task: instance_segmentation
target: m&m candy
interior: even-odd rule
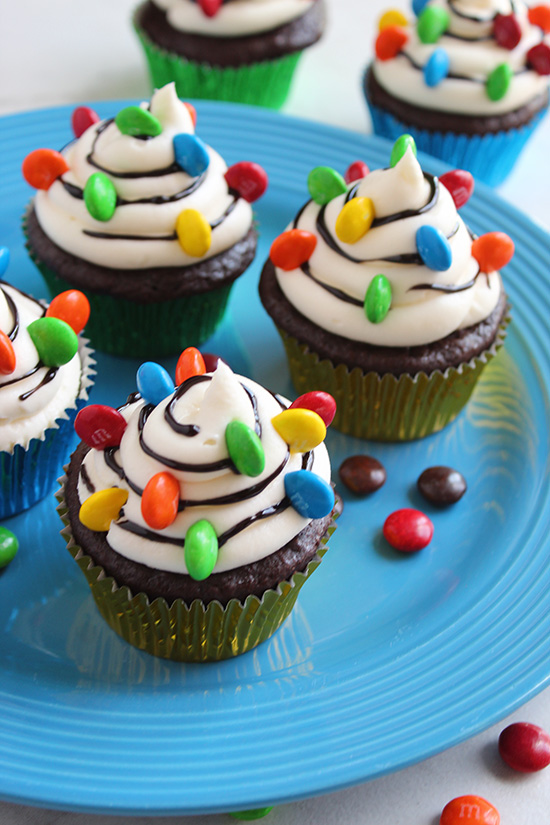
[[[273,241],[270,251],[270,259],[275,266],[285,271],[290,271],[300,266],[308,261],[315,249],[317,242],[316,235],[305,230],[296,229],[292,229],[284,232]]]
[[[449,269],[452,263],[452,253],[448,238],[436,227],[428,224],[418,228],[416,235],[416,242],[417,250],[422,260],[427,267],[436,271],[444,271]]]
[[[335,231],[338,239],[344,243],[353,244],[360,240],[369,231],[375,216],[374,205],[371,199],[367,197],[355,197],[348,201],[341,210],[336,220],[335,227]]]
[[[225,173],[225,179],[230,189],[236,191],[240,197],[250,203],[254,202],[260,198],[264,193],[268,185],[268,177],[266,172],[259,164],[248,161],[242,161],[231,166]]]
[[[116,189],[110,178],[105,174],[100,171],[91,175],[86,182],[84,189],[84,202],[89,213],[94,219],[103,222],[109,221],[113,216],[116,210],[117,196]]]
[[[446,9],[436,6],[430,6],[422,10],[419,15],[417,22],[417,32],[419,40],[425,44],[432,44],[436,43],[449,27],[450,19],[450,14]]]
[[[375,53],[377,58],[381,61],[389,60],[397,56],[409,39],[409,34],[405,29],[398,25],[390,25],[380,31],[375,42]]]
[[[68,363],[78,351],[78,339],[74,331],[65,321],[52,317],[42,317],[28,325],[27,330],[35,346],[41,361],[45,366],[58,367]]]
[[[375,324],[383,321],[387,315],[391,307],[392,295],[391,285],[387,277],[382,274],[377,274],[371,281],[367,290],[364,301],[364,309],[366,317],[370,322]]]
[[[511,259],[514,253],[514,244],[511,238],[507,234],[500,232],[491,232],[482,235],[473,241],[471,249],[472,256],[476,259],[482,272],[488,273],[499,270],[507,264]]]
[[[511,67],[508,63],[501,63],[489,74],[485,86],[487,95],[491,101],[497,101],[503,98],[506,94],[510,86],[513,76],[513,71]]]
[[[433,536],[433,522],[422,512],[412,508],[404,508],[393,512],[387,517],[384,523],[383,530],[384,537],[392,547],[402,552],[416,552],[429,544]]]
[[[214,17],[219,11],[222,5],[224,0],[198,0],[198,2],[202,12],[209,17]]]
[[[99,115],[91,108],[83,106],[75,108],[71,117],[71,123],[74,135],[77,139],[92,125],[100,121]]]
[[[180,487],[179,482],[170,472],[161,472],[154,475],[148,482],[143,492],[141,500],[141,512],[144,519],[151,528],[157,530],[165,529],[173,523],[177,517],[180,497]]]
[[[175,387],[171,377],[167,371],[160,365],[154,362],[144,362],[139,368],[137,372],[137,385],[139,393],[146,402],[150,404],[157,405],[173,392]]]
[[[14,349],[10,339],[1,329],[0,332],[0,375],[9,375],[14,372],[16,364],[16,358]]]
[[[285,491],[291,502],[294,509],[303,517],[314,519],[322,518],[330,513],[334,505],[334,493],[330,485],[314,473],[306,470],[300,470],[293,472],[287,473],[284,478]]]
[[[382,14],[379,20],[378,26],[379,32],[390,26],[397,26],[406,27],[408,24],[408,20],[402,12],[394,9],[390,9]]]
[[[243,422],[236,420],[228,424],[225,431],[225,440],[229,455],[238,472],[249,477],[259,476],[265,468],[265,452],[261,441],[257,434]]]
[[[118,517],[121,509],[127,501],[128,497],[128,491],[115,487],[94,492],[81,506],[79,513],[79,517],[82,524],[89,529],[96,532],[104,532],[108,531],[112,521]]]
[[[47,190],[59,177],[69,171],[69,167],[64,157],[57,151],[45,148],[40,148],[27,155],[22,164],[22,172],[25,179],[31,186],[37,189]]]
[[[80,333],[85,326],[89,318],[90,312],[90,305],[86,296],[81,292],[77,290],[68,290],[59,294],[53,298],[45,313],[46,317],[54,317],[62,320],[70,326],[76,334]]]
[[[198,581],[202,581],[211,575],[218,558],[218,539],[214,528],[205,518],[190,526],[185,536],[184,553],[185,562],[189,576]]]
[[[313,449],[326,438],[326,427],[321,417],[316,413],[308,409],[290,408],[283,411],[272,419],[271,423],[277,432],[288,445],[291,453],[305,452]]]
[[[185,253],[189,256],[199,258],[204,256],[210,248],[212,239],[212,230],[210,225],[201,212],[195,209],[186,209],[181,212],[178,217],[176,223],[176,232],[180,245]]]
[[[390,167],[394,167],[403,157],[408,149],[411,149],[414,155],[417,156],[417,150],[414,138],[408,134],[402,134],[395,142],[392,148],[390,159]]]
[[[143,136],[148,137],[154,137],[162,134],[162,126],[158,119],[147,110],[139,106],[127,106],[119,112],[115,118],[115,123],[122,134],[139,137]]]
[[[513,769],[519,772],[528,773],[539,771],[550,765],[550,735],[537,725],[524,722],[518,722],[510,725],[501,732],[498,742],[498,748],[501,758]]]
[[[457,209],[465,205],[473,193],[474,189],[474,179],[469,171],[457,169],[452,171],[445,173],[439,177],[439,182],[449,191]]]
[[[77,434],[86,444],[95,449],[101,450],[119,445],[127,425],[126,418],[116,409],[106,405],[88,405],[79,411],[76,417],[74,427]]]
[[[500,816],[498,810],[489,802],[483,798],[475,795],[465,795],[452,799],[444,808],[441,815],[439,825],[500,825]]]
[[[173,141],[174,154],[176,162],[190,177],[197,177],[204,173],[208,168],[210,162],[210,158],[207,147],[202,140],[193,134],[186,133],[182,133],[174,136]]]
[[[430,87],[435,87],[441,83],[447,76],[450,68],[450,59],[446,50],[442,48],[437,48],[430,56],[424,67],[423,71],[425,83]]]
[[[517,18],[514,14],[505,15],[501,14],[497,14],[494,20],[493,29],[493,33],[495,40],[500,47],[510,50],[512,50],[517,46],[521,39],[521,28]]]
[[[4,568],[13,560],[19,549],[19,543],[15,534],[11,531],[4,527],[0,526],[0,569]]]
[[[355,181],[366,177],[369,173],[369,168],[365,162],[360,160],[358,160],[351,163],[348,167],[344,175],[344,179],[347,184],[350,184]]]
[[[193,376],[204,374],[207,371],[204,358],[200,352],[196,347],[187,347],[180,355],[176,367],[175,376],[176,386],[180,386],[184,381]]]
[[[291,404],[289,409],[308,409],[318,414],[327,428],[332,422],[336,412],[336,403],[332,395],[324,391],[311,391],[300,396]]]
[[[9,265],[10,259],[10,250],[6,247],[0,247],[0,278],[3,277]]]
[[[347,191],[347,186],[344,179],[337,171],[330,167],[324,166],[320,166],[315,168],[309,173],[307,181],[308,190],[311,197],[317,204],[324,205],[328,203],[336,197]]]

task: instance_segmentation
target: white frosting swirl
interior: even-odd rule
[[[515,111],[548,89],[548,77],[526,68],[526,53],[542,40],[550,45],[550,38],[542,36],[541,29],[529,23],[526,4],[518,0],[430,0],[427,6],[445,8],[450,14],[449,30],[434,44],[425,44],[419,40],[414,20],[408,29],[409,39],[401,53],[391,60],[374,59],[373,70],[379,84],[392,95],[407,102],[427,109],[462,114],[490,115]],[[521,41],[511,50],[499,46],[492,35],[494,17],[498,14],[506,15],[515,14],[521,30]],[[423,69],[435,49],[445,49],[449,58],[449,76],[437,85],[430,88],[424,80]],[[485,84],[490,73],[502,63],[507,63],[514,73],[509,89],[500,100],[491,100],[486,93]]]
[[[184,267],[214,256],[229,248],[246,235],[252,224],[252,210],[249,203],[230,194],[224,176],[227,167],[221,156],[208,146],[210,163],[202,178],[194,178],[174,167],[173,137],[182,133],[194,133],[192,119],[185,104],[177,98],[174,83],[154,92],[149,110],[162,124],[162,133],[151,139],[143,140],[120,132],[114,121],[103,121],[90,127],[79,139],[71,143],[63,152],[70,170],[45,190],[39,190],[35,199],[36,214],[41,227],[48,237],[64,250],[95,264],[120,269],[137,269],[166,266]],[[213,227],[211,247],[202,258],[192,257],[182,250],[175,231],[177,217],[185,209],[197,209]],[[89,177],[101,170],[111,179],[121,202],[108,222],[96,221],[88,211],[80,194]]]
[[[272,30],[301,16],[314,4],[315,0],[230,0],[222,5],[215,16],[209,17],[203,13],[198,3],[190,0],[153,0],[154,4],[166,12],[168,22],[173,28],[183,32],[218,37],[244,36]]]
[[[11,452],[17,444],[26,447],[32,438],[43,439],[46,428],[56,427],[55,419],[68,418],[66,410],[74,407],[81,388],[82,373],[81,360],[78,353],[66,364],[58,368],[51,368],[41,365],[37,351],[27,330],[28,325],[44,315],[46,307],[36,300],[2,281],[0,287],[0,328],[11,340],[16,360],[14,373],[0,376],[0,450]]]
[[[197,520],[206,519],[211,523],[220,539],[219,557],[213,572],[221,572],[257,561],[280,549],[309,523],[289,505],[269,516],[254,517],[285,500],[284,478],[287,473],[302,469],[303,453],[289,454],[286,444],[273,427],[270,420],[289,404],[284,398],[280,401],[264,388],[247,378],[233,374],[229,367],[221,362],[216,371],[188,388],[172,405],[172,413],[177,423],[198,425],[201,432],[191,437],[174,431],[166,421],[165,410],[179,391],[156,406],[148,416],[140,434],[140,413],[145,403],[140,399],[121,409],[128,424],[114,458],[121,474],[110,468],[104,452],[92,449],[87,454],[83,463],[89,483],[80,475],[77,493],[82,504],[93,491],[115,486],[128,490],[129,497],[119,520],[112,522],[106,538],[109,545],[121,555],[155,569],[187,574],[182,544],[187,531]],[[171,526],[154,532],[145,522],[141,512],[141,496],[136,490],[143,490],[152,476],[166,470],[180,481],[180,499],[187,502]],[[225,442],[225,429],[232,420],[239,420],[254,429],[255,417],[250,395],[254,395],[266,462],[262,475],[252,478],[234,473]],[[311,470],[330,483],[330,465],[326,447],[322,444],[311,453]],[[220,537],[248,520],[254,520],[223,542]],[[129,522],[146,531],[146,535],[139,535],[126,529]],[[196,466],[193,471],[181,464]],[[227,503],[214,501],[223,497]],[[210,468],[217,461],[221,466]]]
[[[349,244],[338,241],[335,230],[336,220],[346,200],[346,194],[334,198],[324,209],[324,221],[331,244],[320,235],[318,221],[323,219],[322,208],[311,200],[291,226],[316,234],[317,244],[309,262],[309,274],[302,268],[286,271],[276,268],[277,281],[289,302],[308,319],[329,332],[357,341],[380,346],[416,346],[436,341],[459,329],[473,325],[487,317],[498,303],[501,286],[499,273],[479,274],[478,264],[471,254],[472,237],[459,215],[449,191],[434,178],[432,183],[424,174],[410,147],[394,168],[373,171],[351,187],[355,197],[367,197],[373,201],[376,219],[392,217],[390,221],[373,226],[357,243]],[[426,225],[437,227],[449,240],[453,263],[446,271],[435,271],[425,266],[417,255],[416,231]],[[390,281],[392,292],[391,310],[381,323],[370,323],[362,306],[372,278],[383,273]],[[412,262],[391,262],[387,258],[412,254],[418,258]],[[338,290],[352,301],[347,300],[330,290]],[[442,291],[446,288],[454,289],[467,286],[452,292]],[[401,214],[411,209],[409,217]]]

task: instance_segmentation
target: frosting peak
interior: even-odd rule
[[[429,200],[430,186],[411,147],[408,147],[403,156],[394,167],[384,170],[375,170],[361,180],[356,193],[356,197],[367,197],[376,199],[376,216],[379,218],[394,214],[399,211],[420,209]]]

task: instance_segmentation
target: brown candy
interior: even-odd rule
[[[417,480],[417,486],[421,494],[430,502],[437,505],[447,505],[457,502],[463,495],[466,491],[467,487],[466,481],[462,474],[452,468],[444,466],[435,466],[425,469]]]
[[[340,478],[347,488],[357,495],[366,495],[379,489],[386,482],[386,471],[383,465],[376,459],[369,456],[357,455],[346,458],[340,467],[339,472]]]

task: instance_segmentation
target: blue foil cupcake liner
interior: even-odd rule
[[[54,487],[60,471],[67,459],[69,450],[74,437],[74,421],[78,412],[88,402],[88,392],[93,382],[92,375],[96,373],[92,366],[95,362],[92,357],[92,351],[87,345],[87,341],[82,340],[79,349],[82,362],[82,375],[80,393],[73,406],[65,411],[65,417],[56,419],[55,425],[45,430],[42,439],[32,438],[26,446],[16,445],[12,452],[0,451],[1,486],[0,491],[0,519],[8,518],[30,507],[48,495]]]
[[[494,187],[501,184],[510,173],[525,144],[546,113],[546,109],[540,112],[527,124],[519,128],[480,136],[422,130],[400,120],[385,110],[373,105],[365,94],[371,117],[374,131],[377,135],[395,140],[404,133],[412,134],[419,150],[441,159],[451,166],[468,170],[476,179]]]

